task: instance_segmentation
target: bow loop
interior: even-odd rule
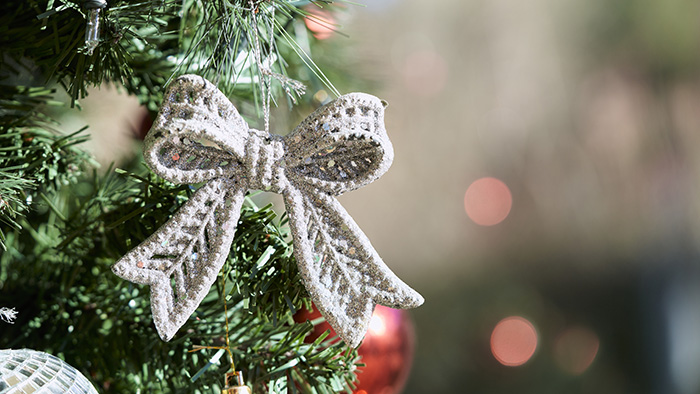
[[[186,75],[176,79],[168,88],[160,111],[145,140],[145,159],[153,171],[164,178],[175,183],[197,183],[219,177],[232,177],[240,174],[249,132],[248,126],[236,109],[225,96],[211,83],[204,78],[192,75]]]
[[[315,111],[292,132],[284,138],[288,147],[284,158],[287,166],[286,176],[296,184],[308,184],[324,192],[336,195],[361,187],[377,179],[387,171],[393,159],[393,149],[384,126],[384,105],[378,98],[364,93],[352,93],[343,96]]]

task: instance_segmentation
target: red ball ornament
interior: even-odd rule
[[[398,394],[402,391],[410,372],[415,346],[415,333],[413,324],[407,311],[377,305],[370,323],[368,331],[358,351],[365,366],[358,368],[358,382],[354,394]],[[315,327],[305,340],[308,343],[312,342],[327,329],[331,329],[331,337],[336,334],[327,322],[323,322]],[[303,310],[294,315],[294,321],[301,322],[318,318],[322,315],[315,309],[311,312]]]
[[[153,119],[150,113],[145,107],[141,107],[135,118],[136,125],[132,125],[131,130],[133,137],[139,140],[143,141],[148,132],[151,128],[153,124]]]

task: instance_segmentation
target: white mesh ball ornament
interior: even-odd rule
[[[252,189],[272,191],[283,195],[294,240],[294,255],[306,288],[316,306],[342,339],[355,348],[365,335],[375,304],[398,308],[412,308],[423,304],[423,298],[395,275],[383,262],[364,234],[335,197],[370,183],[385,173],[393,160],[393,151],[384,126],[384,106],[378,98],[361,92],[344,95],[317,110],[285,137],[249,128],[230,101],[212,84],[200,76],[186,75],[175,80],[167,90],[159,113],[145,140],[145,160],[155,173],[174,183],[205,183],[160,229],[114,264],[113,271],[118,275],[133,282],[150,285],[154,322],[161,338],[167,342],[187,320],[208,292],[229,253],[246,191]]]
[[[44,393],[97,394],[96,390],[87,379],[79,371],[55,356],[42,352],[26,349],[19,350],[0,350],[0,393],[5,394]]]

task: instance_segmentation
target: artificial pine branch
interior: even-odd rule
[[[28,209],[28,205],[35,199],[35,195],[56,190],[75,181],[80,175],[86,163],[91,163],[90,155],[75,147],[87,138],[79,132],[65,136],[41,130],[21,127],[22,123],[17,123],[0,135],[0,247],[6,250],[6,235],[8,231],[22,229],[19,218]]]
[[[104,13],[102,40],[92,55],[87,55],[84,46],[85,16],[79,0],[8,0],[0,3],[0,46],[3,50],[3,57],[0,61],[0,76],[8,61],[22,62],[35,76],[35,84],[56,81],[68,92],[73,101],[86,96],[89,87],[111,82],[123,87],[154,111],[161,101],[163,88],[175,74],[197,73],[213,81],[228,95],[235,94],[239,99],[259,100],[262,74],[254,59],[254,52],[259,51],[262,61],[274,71],[286,76],[290,69],[310,66],[313,77],[335,92],[335,88],[297,43],[292,28],[295,20],[310,15],[300,7],[306,2],[284,0],[264,1],[236,0],[128,0],[112,1]],[[288,90],[277,84],[275,91],[277,95]],[[254,42],[259,42],[261,47],[255,48]]]
[[[214,352],[188,353],[196,345],[221,346],[225,341],[223,297],[227,299],[230,324],[230,338],[237,365],[246,372],[248,382],[259,392],[274,387],[298,387],[301,392],[333,392],[347,390],[353,380],[357,353],[340,343],[304,343],[303,338],[312,328],[311,323],[295,324],[291,318],[294,311],[310,303],[296,271],[289,237],[276,221],[271,207],[258,208],[249,204],[244,207],[229,261],[220,275],[227,275],[227,288],[223,289],[219,280],[199,307],[195,315],[171,342],[161,342],[151,322],[148,289],[119,279],[110,272],[110,265],[127,250],[140,242],[165,221],[193,191],[187,186],[176,186],[151,176],[122,171],[82,178],[77,184],[49,195],[20,221],[26,231],[10,231],[8,235],[11,247],[0,259],[0,305],[11,305],[19,311],[17,322],[0,336],[0,348],[23,347],[38,348],[63,357],[71,364],[80,368],[108,392],[134,392],[138,389],[155,392],[206,392],[218,386],[229,365],[212,368],[191,381]]]
[[[103,392],[209,392],[220,386],[228,365],[205,368],[213,350],[190,353],[194,345],[222,346],[225,334],[223,301],[227,303],[232,353],[255,391],[319,393],[351,391],[357,353],[338,342],[318,340],[309,345],[302,342],[312,323],[295,324],[290,316],[299,308],[311,306],[293,260],[290,238],[270,207],[244,206],[229,260],[220,276],[226,276],[226,288],[219,281],[173,342],[161,342],[152,324],[147,289],[121,280],[110,272],[111,264],[161,226],[194,191],[188,186],[175,186],[150,175],[138,161],[120,171],[84,174],[94,163],[88,154],[75,147],[87,137],[79,133],[60,135],[57,124],[45,112],[53,104],[57,86],[67,91],[73,105],[88,92],[89,87],[111,82],[125,89],[153,112],[159,107],[166,82],[175,74],[193,72],[214,79],[236,101],[254,101],[260,106],[264,79],[270,73],[293,76],[312,86],[335,90],[311,59],[306,29],[298,29],[308,4],[327,5],[331,1],[112,0],[104,13],[102,41],[90,57],[84,50],[85,15],[79,0],[7,0],[0,3],[0,244],[8,249],[0,255],[0,306],[17,308],[17,321],[0,333],[0,348],[24,347],[42,350],[62,357],[92,379]],[[285,85],[272,83],[273,97],[285,95]],[[270,68],[265,75],[259,64]],[[313,95],[301,98],[309,104]],[[253,58],[258,50],[260,63]]]

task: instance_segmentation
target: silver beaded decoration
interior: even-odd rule
[[[267,190],[283,195],[294,240],[294,254],[305,285],[315,305],[338,334],[349,345],[356,348],[365,335],[375,304],[399,308],[412,308],[423,304],[423,298],[395,275],[383,262],[364,233],[334,197],[370,183],[386,172],[393,160],[393,150],[384,127],[384,104],[375,97],[361,92],[344,95],[317,110],[285,137],[249,128],[230,101],[210,82],[199,76],[186,75],[175,80],[167,90],[159,113],[145,140],[145,160],[155,173],[174,183],[206,183],[157,231],[112,266],[116,274],[133,282],[150,285],[154,323],[162,339],[168,342],[186,321],[204,298],[229,254],[245,193],[249,189]]]
[[[29,393],[59,393],[82,394],[97,394],[97,392],[85,376],[71,366],[55,356],[42,352],[27,349],[15,350],[0,350],[0,393],[16,394]]]

